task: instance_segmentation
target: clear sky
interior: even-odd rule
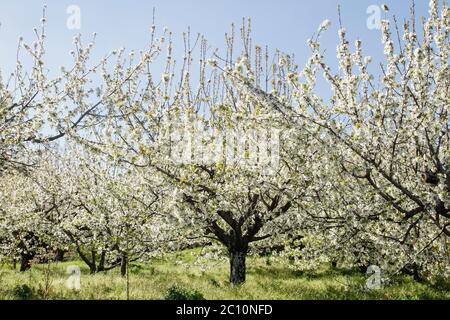
[[[400,22],[409,16],[409,0],[385,0],[381,2],[374,0],[239,0],[156,0],[150,1],[138,0],[116,1],[96,0],[46,0],[1,0],[0,5],[0,68],[3,73],[10,72],[15,60],[17,38],[21,35],[29,42],[33,40],[33,28],[39,26],[43,4],[47,4],[48,27],[47,32],[47,67],[56,69],[69,62],[73,36],[78,33],[89,37],[93,32],[97,32],[97,44],[93,57],[100,57],[114,49],[124,47],[128,50],[137,50],[144,48],[149,38],[149,30],[152,23],[152,8],[156,7],[156,26],[160,28],[167,27],[174,32],[175,46],[182,47],[182,33],[189,25],[193,33],[203,33],[213,47],[224,48],[224,33],[228,31],[232,22],[239,25],[243,17],[251,17],[255,44],[268,45],[270,49],[279,49],[285,52],[295,53],[300,66],[304,65],[309,53],[306,42],[324,19],[331,19],[332,25],[323,40],[331,61],[335,60],[338,22],[337,15],[337,5],[341,5],[343,23],[351,40],[362,39],[365,53],[374,57],[375,62],[381,58],[382,49],[379,30],[370,30],[367,26],[368,15],[367,10],[369,6],[387,4],[390,9],[388,15],[396,14]],[[69,5],[76,5],[80,8],[81,28],[73,30],[67,28],[66,23],[70,15],[66,12]],[[427,15],[428,7],[428,0],[416,0],[417,16]]]

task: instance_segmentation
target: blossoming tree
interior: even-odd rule
[[[355,190],[347,187],[335,189],[344,197],[338,197],[331,208],[351,200],[352,210],[344,209],[342,215],[357,215],[370,211],[370,219],[377,222],[377,227],[371,231],[373,237],[380,237],[387,246],[400,246],[407,251],[407,262],[416,263],[433,251],[431,260],[445,261],[448,257],[447,247],[450,223],[449,116],[449,69],[448,65],[449,45],[448,40],[449,30],[448,9],[445,3],[439,8],[437,1],[431,0],[429,17],[423,21],[421,36],[417,29],[414,15],[410,22],[404,24],[402,38],[395,19],[393,28],[388,20],[382,20],[382,40],[386,62],[381,64],[381,75],[378,82],[368,71],[371,57],[363,55],[361,40],[355,41],[355,51],[352,52],[343,27],[339,29],[340,42],[337,49],[339,71],[335,74],[326,63],[323,51],[319,41],[321,33],[329,26],[329,21],[323,22],[314,38],[308,41],[313,54],[300,74],[306,81],[301,82],[298,72],[285,72],[281,82],[290,88],[296,98],[293,103],[286,103],[279,94],[268,94],[257,88],[245,77],[236,77],[234,73],[228,73],[234,82],[271,110],[277,110],[287,122],[301,129],[305,120],[316,126],[318,141],[324,142],[323,135],[329,136],[324,146],[332,144],[336,151],[333,161],[337,164],[331,175],[361,189]],[[314,92],[321,71],[330,85],[332,96],[328,104]],[[363,198],[354,199],[353,195],[362,192],[373,194],[373,204],[367,208]]]

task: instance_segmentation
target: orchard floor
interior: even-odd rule
[[[168,297],[169,288],[176,286],[189,294],[198,293],[206,299],[223,299],[227,300],[240,299],[351,299],[400,299],[404,300],[427,299],[441,299],[450,300],[450,281],[442,281],[435,284],[419,283],[407,276],[399,277],[389,285],[377,290],[366,289],[365,284],[368,276],[357,271],[333,269],[325,266],[313,272],[301,272],[289,269],[281,264],[266,258],[249,258],[247,266],[247,281],[242,287],[234,288],[228,284],[228,266],[226,261],[211,260],[205,268],[196,264],[197,256],[195,251],[188,250],[153,260],[147,263],[132,263],[129,274],[129,299],[164,299]],[[126,279],[122,278],[117,270],[91,275],[87,267],[80,261],[49,264],[50,268],[45,264],[34,265],[31,270],[21,273],[7,265],[0,266],[0,299],[126,299]],[[72,265],[78,265],[81,269],[81,289],[77,292],[66,287],[66,269]]]

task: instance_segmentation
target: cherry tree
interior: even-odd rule
[[[403,25],[402,35],[396,19],[382,21],[382,41],[385,61],[381,62],[379,76],[369,73],[372,57],[364,55],[361,41],[356,40],[353,51],[343,26],[339,28],[338,70],[334,71],[328,66],[320,38],[331,22],[325,20],[308,43],[312,55],[300,71],[293,55],[277,51],[271,61],[268,50],[251,43],[250,25],[242,24],[240,44],[235,39],[235,30],[226,35],[226,52],[211,51],[204,37],[184,33],[184,55],[178,62],[174,55],[173,34],[167,30],[157,37],[156,27],[152,26],[148,48],[126,54],[125,48],[113,51],[95,65],[88,61],[95,42],[84,45],[81,36],[74,37],[73,67],[60,69],[60,75],[50,78],[45,61],[45,9],[41,29],[36,31],[36,43],[27,44],[19,38],[18,59],[14,71],[6,78],[0,73],[0,244],[2,253],[12,257],[21,257],[23,270],[29,268],[29,260],[40,251],[75,250],[93,273],[119,267],[125,275],[129,261],[145,258],[160,251],[179,247],[181,242],[215,241],[228,250],[231,284],[238,285],[245,281],[247,256],[255,244],[281,244],[301,268],[327,262],[364,267],[374,263],[391,272],[409,270],[425,276],[448,273],[448,240],[450,235],[449,86],[449,23],[447,6],[431,0],[429,17],[424,19],[420,32],[414,17]],[[331,98],[326,102],[317,91],[320,73],[330,85]],[[22,61],[22,50],[31,58],[27,64]]]
[[[102,124],[95,134],[96,139],[89,143],[91,148],[101,151],[98,146],[106,146],[110,149],[102,152],[120,162],[133,165],[138,172],[161,177],[173,191],[171,203],[175,208],[175,219],[182,223],[185,237],[195,240],[206,237],[217,241],[227,248],[230,260],[230,283],[237,285],[245,281],[245,262],[251,243],[277,237],[295,226],[296,217],[292,208],[297,200],[301,199],[309,185],[307,162],[315,155],[308,148],[313,143],[306,136],[288,129],[275,112],[264,112],[256,101],[220,74],[217,59],[208,58],[207,41],[200,37],[196,38],[200,69],[198,88],[191,81],[195,48],[189,34],[185,35],[186,48],[181,69],[176,69],[173,54],[172,33],[168,32],[157,40],[158,46],[165,44],[167,52],[165,69],[160,79],[149,70],[144,75],[132,79],[127,89],[119,91],[112,95],[109,107],[117,116]],[[243,26],[244,51],[249,58],[248,31]],[[226,65],[232,63],[232,45],[227,52]],[[255,59],[257,65],[262,63],[260,50]],[[262,79],[262,72],[258,71],[257,78]],[[293,145],[292,141],[303,141]]]
[[[449,99],[448,36],[449,32],[448,9],[444,1],[440,9],[437,1],[431,0],[429,17],[424,20],[420,35],[414,17],[403,25],[403,37],[394,16],[394,26],[387,20],[382,20],[382,40],[386,62],[381,64],[381,75],[378,82],[368,71],[372,58],[363,54],[361,41],[357,40],[353,53],[343,27],[339,29],[340,42],[337,49],[339,71],[334,73],[325,61],[324,51],[319,42],[320,36],[329,26],[329,20],[323,23],[314,37],[308,42],[312,52],[312,56],[300,74],[296,72],[285,72],[280,82],[285,86],[289,87],[295,97],[293,103],[287,103],[279,93],[267,93],[253,85],[248,77],[237,76],[234,70],[227,73],[231,79],[269,109],[278,111],[287,122],[301,130],[306,120],[317,127],[317,140],[324,142],[323,136],[327,135],[324,146],[331,144],[337,151],[333,160],[337,164],[331,175],[343,180],[360,189],[340,187],[335,190],[344,197],[336,197],[332,207],[350,201],[354,209],[344,211],[346,216],[370,212],[359,224],[376,221],[376,228],[372,231],[372,235],[383,239],[386,246],[409,248],[408,261],[415,263],[428,254],[440,261],[448,259],[447,244],[450,224],[449,205],[450,172],[449,167],[449,124],[448,111]],[[329,102],[325,102],[315,91],[319,72],[323,73],[331,88],[332,96]],[[355,194],[362,194],[368,191],[373,198],[372,207],[362,198],[355,198]],[[277,66],[283,68],[282,60]]]
[[[91,273],[109,270],[120,266],[122,275],[126,274],[127,266],[130,261],[135,261],[159,253],[163,246],[163,223],[161,219],[164,209],[160,207],[160,201],[163,196],[163,188],[158,188],[158,182],[148,177],[138,175],[134,172],[116,164],[101,156],[96,156],[79,148],[75,148],[63,156],[60,163],[64,170],[56,174],[54,187],[55,193],[48,189],[44,190],[60,201],[60,205],[54,207],[54,214],[46,219],[57,231],[59,236],[58,241],[65,244],[67,249],[76,251],[82,260],[89,266]],[[47,172],[46,175],[55,175],[54,170],[53,173]]]
[[[3,175],[0,188],[1,195],[0,204],[1,209],[0,238],[2,254],[15,260],[20,259],[20,271],[27,271],[31,266],[31,262],[35,257],[52,255],[63,252],[63,244],[58,240],[57,227],[52,221],[56,208],[63,205],[66,195],[61,189],[52,189],[55,185],[54,180],[55,174],[43,174],[44,170],[28,170],[26,174],[8,173]],[[52,162],[52,154],[43,152],[38,159],[32,159],[34,163],[43,166]],[[52,171],[58,171],[58,167],[52,166]],[[58,197],[53,196],[58,193]]]
[[[18,240],[30,249],[22,260],[29,261],[35,250],[44,245],[41,239],[55,242],[66,248],[69,242],[72,247],[87,240],[81,229],[76,236],[70,236],[74,216],[87,215],[86,210],[95,210],[95,218],[99,217],[101,210],[111,210],[116,216],[115,223],[134,210],[122,208],[122,217],[117,213],[120,206],[136,205],[136,199],[119,198],[118,186],[126,186],[126,182],[140,181],[125,175],[121,184],[114,176],[109,177],[111,184],[102,185],[98,191],[105,199],[95,199],[99,203],[103,201],[112,206],[93,204],[93,193],[89,199],[90,184],[97,178],[94,173],[101,176],[103,182],[108,181],[107,171],[89,172],[85,167],[62,155],[58,148],[85,146],[102,122],[111,123],[116,115],[108,108],[109,104],[121,104],[112,98],[147,68],[161,48],[152,43],[147,50],[140,52],[140,58],[136,63],[124,64],[123,49],[112,51],[96,64],[91,64],[89,60],[95,41],[95,34],[86,46],[78,34],[74,39],[74,49],[70,53],[73,58],[73,67],[61,67],[59,75],[51,77],[45,60],[46,16],[44,7],[41,29],[35,29],[36,41],[29,45],[20,37],[15,68],[8,78],[1,78],[0,85],[0,173],[2,177],[2,220],[6,229],[5,245],[11,244],[12,249]],[[85,225],[95,237],[95,224]],[[75,168],[80,169],[80,174],[84,174],[84,185],[76,173]],[[114,246],[114,239],[107,238],[108,246]],[[51,229],[44,229],[37,225],[40,221]],[[30,57],[29,61],[23,59],[23,50]],[[112,69],[110,64],[115,56],[117,59]],[[17,232],[8,233],[9,228],[16,228]],[[110,162],[102,161],[104,166],[109,166]],[[24,269],[29,267],[28,262],[24,262]],[[116,186],[113,194],[111,185]]]
[[[17,58],[14,70],[8,75],[0,70],[0,167],[2,171],[8,168],[22,169],[30,166],[29,159],[30,154],[53,142],[93,125],[99,120],[102,104],[101,97],[96,97],[96,92],[92,76],[109,57],[106,57],[96,65],[90,65],[89,60],[95,41],[95,34],[90,43],[84,45],[80,35],[74,38],[74,48],[70,53],[73,59],[73,64],[69,67],[62,67],[59,74],[49,71],[47,67],[46,55],[46,11],[44,7],[41,28],[34,28],[36,40],[29,45],[21,36],[18,41]]]

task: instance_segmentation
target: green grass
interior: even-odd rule
[[[435,285],[415,282],[411,277],[403,276],[396,278],[394,282],[379,290],[369,290],[364,287],[367,276],[356,271],[335,269],[325,266],[313,272],[298,272],[274,261],[268,263],[267,258],[249,257],[247,267],[247,281],[242,287],[234,288],[228,284],[228,263],[224,260],[214,260],[209,262],[206,269],[194,264],[197,254],[194,249],[175,254],[170,254],[146,263],[133,263],[130,268],[130,299],[163,299],[172,287],[184,288],[188,291],[201,293],[206,299],[223,299],[227,300],[242,299],[404,299],[412,300],[419,299],[450,299],[450,281],[442,281]],[[23,273],[4,265],[0,270],[0,299],[15,299],[26,297],[34,299],[126,299],[126,280],[120,276],[117,270],[91,275],[88,269],[81,261],[55,263],[50,265],[51,273],[49,290],[45,290],[45,272],[47,265],[34,265],[32,269]],[[74,291],[65,287],[66,268],[70,265],[78,265],[81,269],[81,291]]]

